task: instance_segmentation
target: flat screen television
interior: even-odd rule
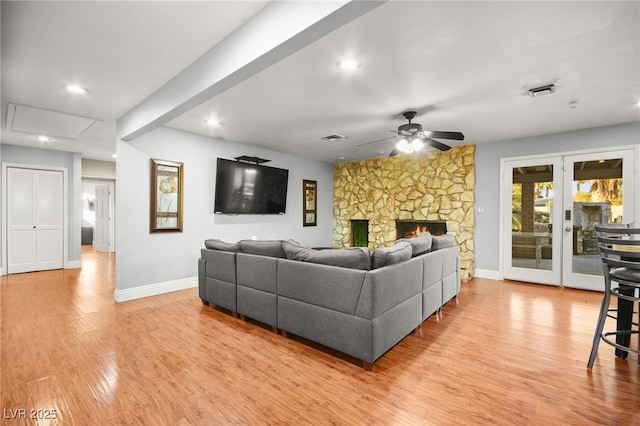
[[[284,214],[286,210],[286,205],[288,182],[288,170],[284,169],[218,158],[216,175],[214,213],[237,214]]]

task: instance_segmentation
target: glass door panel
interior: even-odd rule
[[[505,162],[505,177],[509,182],[503,186],[510,192],[503,199],[511,201],[504,204],[504,217],[511,217],[504,225],[504,276],[509,279],[539,282],[560,285],[560,240],[561,234],[559,229],[554,230],[553,222],[560,223],[559,211],[553,208],[555,194],[562,194],[561,165],[559,158],[542,159]]]
[[[603,288],[602,268],[594,231],[595,223],[624,223],[633,221],[631,209],[634,204],[633,151],[619,151],[610,153],[597,153],[565,157],[565,188],[571,188],[564,197],[565,201],[563,282],[566,286],[598,290]]]

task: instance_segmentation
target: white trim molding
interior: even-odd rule
[[[474,273],[474,277],[479,278],[495,280],[502,280],[503,278],[501,272],[496,270],[482,269],[475,269]]]
[[[71,261],[73,260],[69,260],[65,262],[64,269],[73,269],[82,268],[82,260],[77,260]]]
[[[124,302],[146,297],[154,296],[171,292],[198,287],[198,276],[188,278],[164,282],[147,285],[125,289],[116,289],[114,292],[114,300],[117,302]]]

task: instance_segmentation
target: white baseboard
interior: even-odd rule
[[[194,277],[171,281],[164,282],[125,289],[116,289],[114,292],[114,300],[117,302],[124,302],[141,298],[153,296],[186,289],[193,288],[198,286],[198,276]]]
[[[80,268],[82,267],[82,263],[79,259],[79,261],[71,261],[73,262],[67,261],[64,267],[64,269],[69,269]],[[0,266],[0,276],[6,275],[5,274],[2,268]]]
[[[70,269],[81,268],[82,266],[82,260],[77,260],[73,261],[67,261],[65,265],[65,269]]]
[[[503,279],[502,275],[500,271],[484,269],[475,269],[474,273],[474,277],[488,279],[497,280],[501,280]]]

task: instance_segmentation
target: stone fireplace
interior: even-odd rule
[[[474,199],[475,179],[474,160],[475,146],[463,145],[444,152],[434,150],[418,154],[403,154],[392,157],[385,157],[335,164],[334,169],[334,247],[346,247],[354,245],[352,233],[353,221],[367,221],[368,233],[368,248],[373,249],[392,245],[404,232],[397,229],[397,225],[404,226],[405,221],[412,221],[410,232],[419,232],[418,226],[428,229],[433,234],[449,233],[454,235],[456,244],[460,246],[462,280],[467,281],[474,276]],[[433,222],[440,222],[444,229],[435,230]]]
[[[396,220],[396,239],[405,238],[412,238],[417,236],[422,233],[429,232],[433,235],[442,235],[447,233],[447,226],[446,221],[428,220]]]

